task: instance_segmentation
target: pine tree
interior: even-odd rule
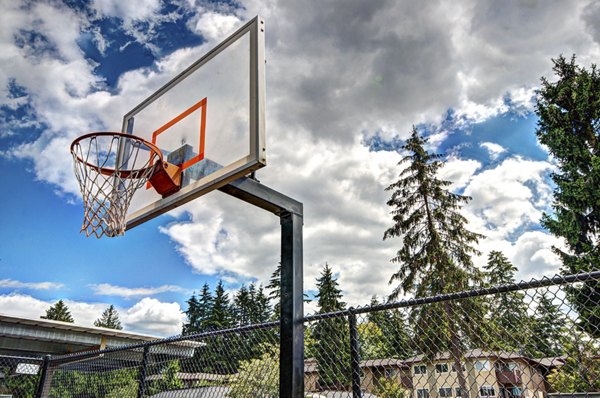
[[[542,225],[555,235],[564,238],[568,250],[555,247],[554,251],[559,255],[563,262],[562,273],[567,274],[587,272],[598,270],[600,266],[600,176],[600,75],[594,64],[589,71],[577,65],[573,56],[570,61],[561,56],[553,60],[555,74],[558,79],[552,82],[542,77],[542,87],[539,92],[536,112],[539,117],[538,128],[536,132],[539,141],[546,146],[558,164],[558,170],[552,174],[552,179],[556,187],[554,191],[553,214],[543,214]],[[580,287],[569,288],[568,296],[580,315],[583,328],[595,337],[600,337],[600,285],[600,281],[587,281]]]
[[[316,357],[318,365],[319,383],[322,388],[329,388],[338,389],[347,387],[349,372],[348,325],[345,318],[337,317],[318,321],[315,327],[314,333]],[[317,293],[319,313],[327,313],[345,309],[345,304],[342,300],[342,293],[329,265],[326,263],[320,276],[317,280]]]
[[[527,353],[532,357],[555,357],[563,354],[563,348],[566,330],[566,321],[564,313],[553,303],[547,292],[543,292],[540,296],[538,305],[533,316],[532,329],[532,337],[526,347]]]
[[[202,288],[199,298],[197,308],[197,320],[198,324],[197,328],[197,332],[206,332],[209,328],[209,322],[213,309],[214,303],[214,299],[210,291],[209,283],[205,283]]]
[[[401,149],[409,153],[400,160],[399,165],[405,167],[401,172],[398,180],[385,189],[393,193],[386,205],[391,206],[394,225],[384,232],[384,240],[400,236],[403,240],[402,247],[391,261],[400,265],[399,270],[391,276],[390,283],[399,282],[388,299],[397,299],[401,293],[413,293],[417,298],[465,290],[482,280],[481,273],[474,265],[470,256],[480,253],[473,247],[483,236],[466,230],[467,221],[459,212],[461,208],[470,198],[449,191],[450,182],[438,179],[437,172],[443,165],[440,155],[432,154],[424,149],[426,142],[413,126],[412,135]],[[461,343],[461,336],[479,338],[477,329],[481,322],[480,315],[482,311],[477,300],[471,299],[420,306],[411,315],[417,331],[415,344],[430,360],[441,351],[450,351],[461,389],[467,393],[467,383],[461,361],[465,347]]]
[[[64,303],[63,300],[59,300],[56,304],[52,306],[46,311],[46,315],[39,318],[44,319],[53,320],[65,322],[72,323],[75,321],[72,317],[68,308]]]
[[[280,318],[281,314],[281,308],[280,304],[281,296],[281,263],[279,263],[275,270],[272,274],[269,283],[265,288],[270,291],[268,298],[272,305],[272,314],[271,319],[276,320]],[[304,303],[308,303],[311,301],[306,293],[303,294]]]
[[[275,270],[272,274],[269,283],[265,288],[270,291],[268,296],[269,300],[273,303],[273,319],[279,319],[281,315],[281,306],[280,302],[281,298],[281,263],[278,264]]]
[[[122,330],[122,327],[117,310],[116,310],[112,304],[105,310],[104,310],[100,318],[94,321],[94,326],[112,329]]]
[[[188,309],[184,312],[186,315],[186,321],[183,325],[182,330],[182,335],[187,335],[198,332],[199,319],[198,312],[198,301],[194,292],[190,298],[186,301],[188,305]]]
[[[527,313],[527,306],[524,301],[525,295],[521,292],[505,292],[492,296],[488,300],[489,310],[488,314],[489,320],[486,329],[486,343],[491,349],[517,352],[529,341],[531,334],[531,320]],[[487,286],[509,285],[515,282],[515,275],[517,269],[506,257],[501,251],[491,251],[488,256],[488,261],[485,267]]]
[[[229,297],[224,288],[223,283],[220,279],[215,289],[214,299],[212,305],[212,310],[207,320],[206,324],[208,330],[215,330],[229,328],[233,326],[233,309],[230,303]]]
[[[375,339],[371,339],[381,345],[380,351],[382,351],[385,358],[407,358],[414,355],[414,351],[412,348],[411,335],[404,315],[400,310],[395,309],[391,310],[369,312],[368,321],[381,331],[380,342]],[[376,296],[372,296],[370,305],[375,306],[380,304]]]

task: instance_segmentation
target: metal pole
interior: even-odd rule
[[[137,398],[143,398],[145,393],[147,368],[148,353],[150,346],[145,346],[143,350],[142,362],[139,373],[138,382],[138,387]]]
[[[47,354],[44,358],[43,362],[40,376],[36,392],[36,398],[41,398],[43,397],[45,385],[47,377],[49,364],[51,356]]]
[[[280,345],[280,375],[279,398],[304,398],[304,353],[303,312],[303,273],[302,252],[303,204],[261,184],[257,181],[249,178],[241,178],[218,189],[223,192],[268,211],[280,217],[281,231],[281,294]]]
[[[349,320],[350,353],[351,365],[351,372],[352,388],[353,398],[362,398],[361,383],[360,353],[359,348],[359,341],[358,337],[356,315],[352,306],[349,310],[348,320]]]
[[[302,230],[303,216],[285,211],[280,217],[282,234],[281,239],[281,295],[280,342],[280,375],[279,398],[299,398],[304,396],[304,387],[303,300],[302,243]]]

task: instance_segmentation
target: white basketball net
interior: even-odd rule
[[[88,237],[93,235],[99,238],[105,235],[109,237],[123,235],[126,227],[126,214],[132,198],[136,190],[144,186],[154,171],[154,161],[160,157],[139,138],[121,133],[97,133],[91,135],[87,135],[73,142],[71,150],[74,160],[74,167],[75,175],[79,183],[84,205],[84,219],[81,229]]]

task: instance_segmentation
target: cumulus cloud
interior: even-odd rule
[[[484,143],[480,143],[480,146],[487,150],[491,159],[496,160],[502,153],[506,152],[506,148],[505,148],[498,144],[491,142],[482,142]]]
[[[529,228],[538,224],[543,212],[548,206],[551,199],[551,188],[547,180],[548,174],[552,167],[549,162],[528,160],[517,157],[510,157],[494,167],[488,169],[472,177],[464,192],[473,199],[465,209],[471,213],[470,220],[478,230],[491,237],[500,237],[504,239],[510,239],[510,235],[524,228]]]
[[[165,303],[153,298],[145,297],[131,307],[125,308],[116,306],[120,319],[125,331],[161,336],[172,336],[180,333],[185,316],[178,303]],[[11,294],[7,295],[0,295],[0,313],[8,315],[33,319],[39,319],[55,301],[44,301],[28,295],[18,294]],[[75,321],[75,324],[89,327],[93,326],[93,322],[99,318],[103,311],[111,304],[103,303],[90,303],[68,300],[63,300],[69,309]]]
[[[362,138],[380,132],[384,140],[405,139],[414,123],[440,124],[449,109],[472,124],[515,108],[531,110],[531,97],[540,76],[550,74],[550,58],[575,51],[584,62],[598,57],[597,9],[592,2],[572,0],[544,2],[531,1],[481,2],[345,1],[308,5],[302,2],[270,0],[266,2],[246,1],[239,11],[202,8],[188,1],[195,28],[213,44],[245,19],[259,13],[267,17],[268,96],[267,133],[269,166],[258,174],[262,182],[305,203],[305,286],[310,290],[325,260],[339,270],[341,283],[350,300],[365,302],[374,292],[381,295],[395,266],[388,263],[400,241],[382,241],[383,232],[391,223],[385,189],[398,175],[398,153],[368,151]],[[120,77],[116,92],[107,92],[75,43],[86,21],[64,6],[39,4],[26,11],[9,1],[0,15],[0,63],[0,104],[15,104],[7,88],[12,80],[23,87],[37,119],[48,128],[38,139],[5,151],[19,158],[32,160],[35,176],[69,193],[78,194],[67,151],[68,143],[77,135],[92,129],[120,129],[120,116],[208,50],[210,45],[181,49],[159,59],[152,67],[129,71]],[[279,224],[276,217],[215,192],[172,213],[190,217],[161,228],[196,272],[265,281],[279,261]],[[550,164],[511,157],[487,170],[475,160],[452,158],[441,173],[474,199],[467,208],[473,227],[509,248],[518,243],[523,231],[537,223],[551,193],[543,177],[550,169]],[[132,5],[110,1],[95,1],[93,6],[101,15],[162,21],[156,14],[160,2],[154,0]],[[142,315],[171,314],[164,319],[177,320],[175,305],[144,299],[127,311],[138,326],[151,328]],[[44,33],[54,52],[19,48],[13,39],[23,26],[32,26]],[[514,257],[554,265],[544,249]],[[548,239],[529,239],[547,249]],[[500,150],[488,141],[486,149]],[[440,142],[447,138],[445,131],[438,136]],[[162,310],[150,311],[155,303]],[[124,28],[138,26],[129,21]]]
[[[155,287],[145,287],[131,288],[104,283],[100,284],[94,284],[90,286],[96,295],[115,296],[126,298],[131,298],[141,296],[150,296],[166,292],[182,292],[186,290],[178,286],[170,285],[166,285]]]
[[[116,0],[96,0],[92,2],[92,7],[103,16],[108,17],[115,17],[130,20],[139,20],[146,19],[154,15],[160,8],[160,0],[147,0],[131,2],[127,2]]]
[[[64,286],[64,285],[60,283],[50,282],[25,282],[9,279],[0,279],[0,288],[9,288],[20,289],[20,288],[36,290],[45,290],[58,289]]]
[[[126,311],[123,318],[124,322],[130,329],[163,335],[175,335],[181,333],[181,326],[185,319],[185,315],[182,312],[178,303],[167,303],[161,302],[156,299],[147,297],[141,300]]]

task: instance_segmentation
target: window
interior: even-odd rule
[[[417,389],[416,392],[416,398],[429,398],[429,390],[425,388],[423,389]]]
[[[498,371],[509,371],[511,372],[517,370],[518,368],[517,364],[513,362],[496,362],[495,366]]]
[[[482,361],[476,361],[475,364],[475,369],[478,371],[487,371],[491,370],[490,361],[488,360],[484,360]]]
[[[426,365],[417,365],[413,367],[415,376],[416,375],[422,375],[427,374],[427,370]]]
[[[397,374],[397,370],[392,368],[389,368],[385,369],[385,377],[388,378],[395,378]]]
[[[452,364],[452,370],[450,371],[455,372],[456,372],[456,365],[454,364]],[[461,368],[463,372],[466,371],[465,365],[463,364],[461,364]]]
[[[450,387],[441,387],[443,388],[439,388],[439,397],[443,398],[447,398],[452,397],[452,388]]]
[[[449,372],[449,368],[448,364],[437,364],[435,365],[436,371],[436,373],[447,373]]]
[[[461,389],[462,388],[459,387],[455,388],[455,394],[457,398],[460,397],[462,397]]]
[[[489,386],[481,386],[479,390],[479,393],[480,397],[494,397],[495,395],[495,391],[493,387]]]

